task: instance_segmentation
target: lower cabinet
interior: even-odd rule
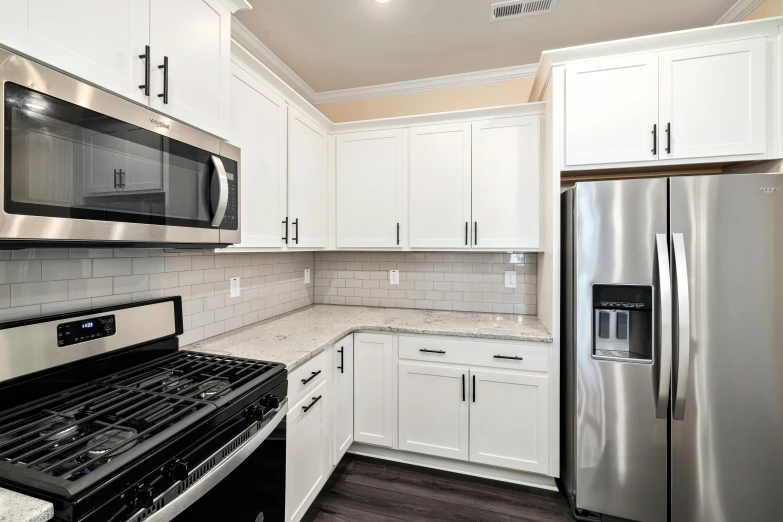
[[[321,489],[332,471],[332,460],[331,441],[328,418],[329,402],[328,383],[325,379],[289,409],[287,420],[286,481],[286,522],[296,522],[301,519]]]
[[[393,354],[393,337],[388,334],[354,334],[354,441],[387,447],[393,447],[394,399],[393,401],[395,361]]]
[[[354,377],[353,366],[354,359],[353,342],[353,335],[349,335],[333,345],[332,355],[333,365],[333,427],[333,463],[337,464],[344,455],[354,440],[354,425],[353,421],[354,413],[354,392],[353,381]]]

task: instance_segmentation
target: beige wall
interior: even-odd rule
[[[778,16],[783,15],[783,0],[764,0],[758,7],[747,16],[744,20],[753,20]]]
[[[315,105],[323,114],[335,123],[451,111],[526,103],[533,83],[533,77],[487,84],[372,98]]]

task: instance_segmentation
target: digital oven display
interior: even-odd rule
[[[115,315],[108,315],[89,319],[59,324],[57,327],[57,343],[59,347],[90,341],[116,334]]]

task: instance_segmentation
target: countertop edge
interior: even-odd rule
[[[0,518],[0,522],[46,522],[50,520],[54,517],[54,505],[50,502],[46,501],[10,490],[0,488]]]

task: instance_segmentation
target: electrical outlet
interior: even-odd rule
[[[394,285],[398,285],[399,283],[399,270],[390,270],[389,273],[389,280],[390,284]]]
[[[504,283],[506,288],[517,288],[517,273],[514,271],[505,271]]]
[[[310,269],[304,269],[304,282],[305,284],[309,284],[311,280],[310,271]]]
[[[240,297],[241,293],[240,281],[240,277],[234,277],[230,279],[230,298],[236,298]]]

